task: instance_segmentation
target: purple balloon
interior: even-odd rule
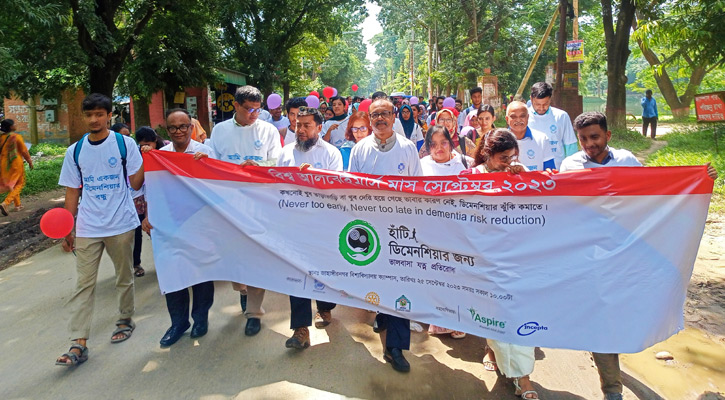
[[[308,107],[314,108],[318,108],[320,104],[320,102],[319,98],[313,95],[310,95],[305,98]]]
[[[455,99],[452,98],[452,97],[448,97],[444,99],[443,103],[443,107],[455,108]]]
[[[280,95],[275,93],[272,93],[267,99],[267,105],[269,109],[274,109],[278,108],[281,104],[282,103],[282,99]]]
[[[419,103],[419,101],[418,97],[414,96],[410,98],[410,103],[411,105],[415,105]]]
[[[338,95],[338,93],[337,89],[333,87],[332,90],[333,88],[333,97]]]

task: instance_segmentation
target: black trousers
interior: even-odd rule
[[[643,125],[642,130],[643,134],[646,138],[648,126],[651,124],[651,138],[655,139],[658,119],[658,117],[644,117],[642,119],[643,121]]]
[[[190,288],[186,288],[179,291],[168,293],[165,295],[168,311],[171,318],[172,326],[183,326],[189,324],[189,304],[190,300],[189,289],[193,290],[193,298],[192,302],[191,315],[195,323],[203,323],[208,321],[208,312],[213,303],[214,295],[214,283],[210,281],[194,285]]]
[[[135,230],[134,244],[133,251],[133,266],[139,266],[141,263],[142,239],[142,234],[143,232],[140,225]],[[140,221],[143,221],[145,217],[145,214],[139,214],[138,216]]]
[[[378,313],[376,317],[377,326],[381,330],[387,330],[386,339],[386,347],[394,348],[398,348],[402,350],[409,350],[410,346],[410,320],[391,315],[380,313]]]
[[[293,296],[289,296],[290,302],[290,328],[294,329],[302,327],[308,327],[312,325],[311,299],[300,298]],[[318,311],[329,311],[335,308],[337,304],[318,300],[316,300]]]

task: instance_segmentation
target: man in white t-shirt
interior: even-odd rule
[[[561,165],[560,172],[603,167],[639,167],[642,165],[629,150],[609,148],[608,143],[611,138],[611,131],[608,130],[606,116],[599,112],[587,112],[578,116],[573,123],[577,132],[582,150],[566,158]],[[622,382],[618,354],[592,353],[594,361],[598,369],[602,389],[606,400],[622,400]],[[717,179],[717,171],[708,163],[707,173],[713,180]]]
[[[469,94],[471,99],[472,105],[463,110],[459,115],[458,120],[458,126],[463,127],[465,123],[465,120],[469,112],[473,110],[479,110],[482,105],[482,87],[474,87],[469,90]]]
[[[104,248],[110,257],[115,269],[115,286],[119,303],[119,316],[110,341],[114,344],[129,339],[136,325],[131,318],[134,313],[133,242],[135,229],[139,223],[129,186],[136,190],[140,189],[143,183],[143,169],[141,155],[133,139],[108,130],[107,126],[112,117],[112,105],[109,97],[93,92],[82,101],[83,119],[90,131],[81,140],[67,149],[58,184],[66,187],[65,208],[76,217],[76,232],[68,234],[63,243],[63,250],[75,252],[77,279],[75,291],[68,303],[72,311],[69,323],[70,339],[74,342],[69,351],[56,360],[57,365],[68,366],[77,365],[87,360],[88,350],[86,346],[90,331],[98,269]],[[84,200],[79,204],[81,194]]]
[[[262,94],[257,88],[250,86],[242,86],[237,89],[234,103],[235,113],[233,118],[218,124],[213,128],[211,138],[211,147],[221,160],[245,166],[275,166],[281,150],[280,132],[271,124],[257,119],[261,110]],[[264,313],[262,306],[265,290],[235,282],[231,284],[235,290],[240,292],[240,303],[247,319],[245,330],[246,336],[252,336],[257,334],[261,328],[261,317]]]
[[[545,82],[538,82],[533,85],[531,91],[531,106],[528,107],[529,115],[528,127],[532,129],[546,134],[549,139],[557,170],[559,168],[563,159],[577,152],[578,151],[577,142],[569,115],[563,110],[550,106],[553,93],[553,87],[549,84]]]
[[[271,117],[271,121],[268,122],[272,123],[278,130],[288,127],[290,122],[288,118],[282,115],[282,107],[281,105],[276,108],[269,110]]]
[[[172,324],[160,341],[161,346],[166,347],[170,346],[177,342],[191,326],[190,338],[198,338],[204,336],[208,330],[208,312],[213,303],[214,295],[214,281],[208,281],[190,286],[193,291],[191,315],[194,320],[193,328],[189,322],[189,288],[164,294]],[[193,126],[191,118],[187,110],[180,108],[167,110],[166,117],[166,126],[171,142],[159,150],[176,152],[194,155],[194,159],[209,158],[217,158],[215,151],[208,146],[191,139],[191,133]],[[152,228],[146,216],[142,224],[143,229],[149,234]],[[143,146],[141,150],[144,153],[151,150],[151,146]]]
[[[379,175],[421,176],[422,172],[417,148],[415,144],[401,135],[396,134],[393,130],[393,124],[395,119],[393,103],[385,99],[378,99],[371,104],[369,111],[373,134],[364,138],[352,148],[348,171]],[[384,352],[384,359],[391,364],[396,371],[403,372],[408,372],[411,368],[402,351],[410,348],[410,320],[395,316],[379,313],[376,318],[377,330],[380,334]]]
[[[318,169],[324,169],[336,171],[342,171],[342,157],[340,151],[334,146],[319,138],[322,127],[323,117],[317,109],[305,107],[301,107],[297,115],[296,136],[296,142],[285,146],[278,161],[278,166],[283,167],[297,166],[301,168],[312,167]],[[309,327],[312,323],[311,300],[290,295],[290,328],[294,330],[293,336],[285,342],[285,346],[289,348],[302,349],[309,347],[310,343],[309,332]],[[328,302],[317,300],[317,314],[315,318],[315,327],[323,328],[331,323],[331,311],[337,304]]]
[[[508,106],[506,112],[506,120],[510,130],[516,136],[519,148],[518,161],[525,166],[530,171],[543,171],[547,169],[555,169],[554,155],[551,152],[551,147],[548,138],[544,133],[533,130],[528,127],[529,116],[527,107],[523,102],[513,101]]]
[[[304,97],[296,97],[288,100],[285,106],[286,112],[289,119],[289,125],[279,130],[281,136],[284,140],[284,145],[295,143],[296,139],[295,129],[296,125],[296,116],[299,111],[300,107],[306,107],[306,101]]]

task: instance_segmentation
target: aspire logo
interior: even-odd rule
[[[485,316],[482,316],[472,307],[467,310],[471,313],[471,319],[476,322],[487,325],[485,327],[495,327],[505,329],[506,321],[499,321],[494,318],[490,318]]]

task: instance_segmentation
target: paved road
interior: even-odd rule
[[[53,360],[68,348],[65,304],[71,293],[75,281],[74,257],[54,246],[0,273],[0,343],[2,349],[0,399],[230,399],[271,399],[284,398],[317,399],[359,398],[376,399],[515,399],[512,386],[508,380],[482,369],[484,339],[470,336],[462,340],[430,336],[426,333],[413,333],[412,350],[408,356],[413,371],[406,375],[397,373],[382,360],[380,343],[370,326],[375,314],[340,306],[333,311],[334,322],[324,330],[311,329],[313,346],[303,351],[285,349],[284,342],[290,335],[287,296],[269,292],[264,302],[267,311],[260,334],[251,338],[243,336],[243,319],[236,294],[227,283],[217,281],[215,302],[210,315],[210,331],[205,337],[193,341],[187,335],[171,348],[161,349],[158,342],[170,323],[164,300],[159,292],[148,239],[144,239],[144,259],[147,275],[136,280],[137,329],[127,342],[110,344],[116,306],[111,261],[104,255],[97,288],[89,360],[75,369],[55,366]],[[537,362],[532,379],[542,399],[599,399],[598,377],[588,353],[537,348]],[[626,374],[625,399],[655,399],[660,397]]]

